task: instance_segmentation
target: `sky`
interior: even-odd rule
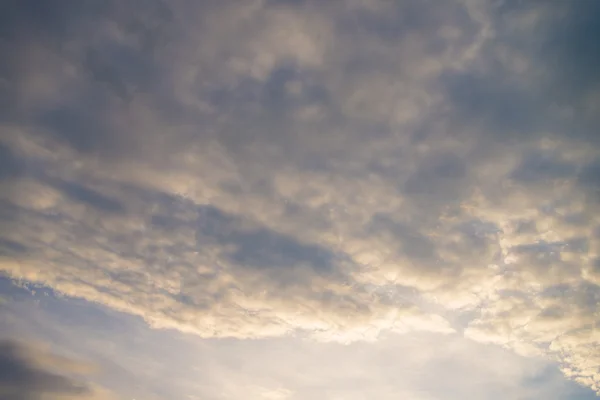
[[[7,0],[0,2],[0,400],[362,400],[546,399],[591,400],[600,397],[600,177],[600,20],[600,2],[547,0],[129,0]]]

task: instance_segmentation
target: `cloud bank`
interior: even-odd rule
[[[329,3],[255,0],[228,4],[175,2],[63,2],[41,9],[31,1],[6,2],[1,21],[0,202],[0,269],[10,277],[45,284],[60,292],[143,317],[152,327],[176,329],[209,338],[259,338],[295,335],[327,342],[376,341],[383,333],[420,331],[461,334],[476,341],[500,345],[526,356],[543,356],[561,363],[563,374],[599,392],[600,226],[600,145],[597,133],[600,80],[593,66],[596,5],[589,2],[549,6],[541,2],[422,2],[350,1]]]
[[[51,354],[41,347],[3,339],[0,343],[0,399],[13,400],[27,400],[46,399],[51,400],[82,399],[110,399],[105,394],[86,384],[79,382],[68,375],[77,374],[89,374],[91,366],[77,361]],[[54,372],[48,372],[49,368]]]

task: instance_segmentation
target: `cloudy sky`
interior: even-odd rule
[[[600,1],[443,0],[3,0],[0,9],[0,400],[305,400],[595,399],[600,392],[600,124]]]

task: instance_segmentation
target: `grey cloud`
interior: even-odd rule
[[[0,238],[0,255],[26,253],[28,249],[26,245],[7,239]]]
[[[119,97],[125,100],[133,100],[134,94],[153,93],[164,83],[157,57],[162,53],[170,41],[175,39],[176,32],[171,8],[164,2],[158,0],[144,3],[111,4],[115,10],[111,16],[127,39],[119,41],[107,39],[85,50],[82,56],[81,67],[89,76],[94,81],[105,85]]]
[[[10,189],[10,181],[18,177],[23,173],[25,165],[21,159],[13,152],[11,148],[7,146],[0,143],[0,183],[1,185],[3,180],[5,186],[7,181],[9,181],[7,186],[4,190]]]
[[[481,135],[497,142],[509,142],[513,144],[547,136],[554,136],[597,143],[594,127],[597,121],[592,93],[597,90],[599,76],[594,67],[598,43],[593,39],[598,28],[593,16],[599,11],[596,3],[590,2],[556,6],[539,2],[505,1],[490,13],[490,24],[495,33],[480,56],[486,68],[470,69],[458,73],[454,72],[442,76],[442,85],[458,119],[468,118],[481,124]],[[524,66],[518,71],[512,69],[516,59]],[[508,49],[507,54],[500,51]]]
[[[494,262],[498,262],[499,244],[499,237],[501,230],[498,226],[493,223],[479,220],[470,220],[466,219],[453,226],[447,234],[451,239],[446,245],[447,249],[459,256],[457,258],[466,264],[472,263],[471,268],[477,268],[477,259]]]
[[[131,153],[131,132],[127,132],[128,127],[115,121],[114,114],[128,105],[133,92],[152,91],[161,84],[152,52],[160,47],[157,39],[150,39],[169,18],[169,9],[159,1],[143,4],[104,2],[67,2],[39,5],[32,1],[9,2],[3,4],[3,45],[3,73],[2,98],[14,99],[3,112],[5,121],[15,123],[34,123],[44,127],[39,133],[49,135],[81,152],[104,157],[123,157],[125,153]],[[61,89],[62,96],[50,96],[42,91],[51,85]],[[127,43],[128,39],[136,44]]]
[[[578,182],[586,193],[588,193],[590,203],[594,204],[598,204],[600,201],[600,161],[596,161],[583,166],[579,173],[577,177]]]
[[[66,38],[73,33],[70,29],[76,24],[89,22],[90,18],[96,20],[101,14],[97,13],[103,9],[100,7],[94,7],[93,2],[65,1],[59,5],[51,4],[45,4],[40,7],[35,1],[26,1],[8,1],[3,4],[2,22],[3,32],[3,36],[15,39],[23,39],[23,34],[35,35],[41,38]]]
[[[462,40],[469,40],[468,37],[476,35],[477,28],[475,23],[468,14],[466,7],[459,3],[446,3],[432,10],[431,4],[426,1],[420,2],[400,1],[393,5],[387,3],[383,12],[367,7],[357,7],[342,18],[340,24],[342,30],[350,34],[362,31],[374,36],[385,42],[396,42],[411,34],[424,34],[433,28],[449,21],[455,21],[458,26],[465,30],[465,36]],[[428,38],[429,50],[434,53],[447,46],[443,38],[433,36]]]
[[[400,188],[400,193],[413,201],[416,207],[422,207],[430,209],[433,217],[435,215],[434,210],[439,212],[442,207],[450,206],[448,207],[456,206],[465,196],[469,196],[469,170],[466,164],[458,155],[450,153],[443,153],[430,155],[421,160],[416,169],[408,178]]]
[[[62,373],[60,359],[53,360],[53,371],[48,371],[36,361],[38,354],[21,343],[3,339],[0,343],[0,399],[7,400],[35,400],[69,395],[84,399],[93,393],[91,389],[83,384]]]
[[[435,261],[437,255],[435,245],[432,240],[419,232],[415,228],[405,224],[394,221],[392,216],[380,214],[373,216],[369,229],[370,233],[375,235],[379,232],[384,231],[391,233],[392,237],[396,240],[399,247],[397,251],[399,254],[404,255],[417,262],[422,262],[429,264]]]
[[[7,1],[2,4],[2,11],[0,37],[3,38],[0,48],[4,55],[0,64],[0,71],[5,81],[1,87],[2,99],[13,99],[7,103],[1,115],[3,120],[15,122],[24,117],[31,110],[23,109],[22,101],[24,94],[22,89],[31,73],[40,67],[32,63],[33,59],[29,57],[34,46],[43,46],[48,50],[58,52],[64,51],[64,42],[81,27],[91,28],[101,8],[96,7],[90,2],[65,1],[59,4],[47,3],[40,5],[33,1]]]
[[[273,273],[277,274],[277,269],[305,266],[319,274],[328,274],[332,272],[335,256],[329,250],[317,245],[299,243],[296,239],[259,227],[244,228],[240,221],[236,221],[236,218],[225,214],[214,207],[206,207],[199,210],[197,237],[198,245],[202,247],[204,238],[217,240],[223,247],[232,244],[236,247],[229,257],[240,265],[258,268],[274,268]]]
[[[81,202],[106,212],[125,212],[124,207],[120,202],[94,190],[89,188],[82,184],[72,182],[48,179],[45,181],[52,186],[57,188],[68,197],[78,202]]]
[[[165,43],[151,46],[125,44],[104,32],[105,26],[96,24],[102,33],[97,40],[90,40],[87,30],[74,29],[73,35],[82,35],[78,40],[91,48],[82,54],[78,51],[64,55],[84,74],[89,74],[92,82],[81,83],[70,104],[53,105],[35,117],[54,135],[80,151],[114,157],[117,153],[124,157],[128,153],[136,152],[133,148],[154,146],[146,141],[154,134],[148,132],[127,132],[135,127],[116,125],[111,115],[128,104],[120,99],[145,94],[155,106],[153,113],[169,114],[170,124],[202,124],[202,116],[182,103],[166,78],[173,63],[187,63],[186,57],[182,55],[171,41],[174,27],[185,22],[173,20],[175,14],[181,18],[181,4],[173,4],[172,9],[152,3],[151,7],[144,6],[139,17],[132,17],[140,12],[130,5],[118,7],[111,3],[97,18],[105,23],[112,22],[125,34],[148,36],[152,34],[161,36],[149,41]],[[197,81],[192,84],[198,94],[207,94],[214,99],[208,102],[222,114],[235,113],[236,117],[233,122],[227,117],[216,133],[207,133],[215,127],[197,129],[192,139],[172,132],[159,134],[164,138],[163,142],[177,143],[182,140],[218,140],[238,158],[251,143],[253,149],[277,145],[287,162],[294,161],[301,165],[329,164],[328,158],[332,155],[332,146],[339,153],[349,155],[349,147],[340,148],[341,137],[331,146],[331,134],[326,138],[317,132],[342,123],[337,105],[333,104],[331,98],[340,94],[331,93],[327,85],[308,84],[302,101],[278,99],[282,82],[290,70],[303,81],[323,77],[284,58],[269,71],[267,85],[252,79],[245,79],[233,85],[215,79],[208,83]],[[408,30],[424,33],[446,14],[436,12],[430,21],[425,11],[409,2],[398,7],[395,14],[410,24],[417,24]],[[326,121],[309,130],[290,125],[289,114],[294,109],[309,105],[326,109]],[[209,34],[203,31],[209,24],[202,17],[190,31],[180,32],[177,38],[183,42],[202,40],[210,49]],[[15,16],[16,20],[36,19],[31,8],[24,6],[24,11]],[[461,21],[467,17],[463,6],[449,7],[458,10],[452,18]],[[77,13],[77,8],[67,11],[66,15],[76,14],[67,20],[84,21]],[[352,133],[352,129],[346,129],[345,136],[363,137],[365,133]],[[50,36],[63,40],[63,36],[48,27]],[[233,58],[238,54],[237,48],[232,48]],[[209,6],[206,20],[210,18],[212,10]],[[241,36],[239,46],[243,46],[245,37]],[[262,107],[249,106],[250,101]],[[254,30],[249,31],[250,38],[255,34]],[[341,62],[351,64],[352,60],[345,60]],[[190,36],[197,32],[200,38]],[[179,57],[174,59],[163,59],[172,56]],[[243,130],[243,136],[236,133]]]
[[[547,127],[551,122],[547,119],[537,117],[540,113],[547,116],[547,112],[539,109],[540,105],[532,95],[523,88],[512,82],[503,82],[502,77],[480,76],[477,72],[471,71],[470,72],[452,73],[442,77],[443,86],[447,92],[450,104],[456,114],[454,117],[460,121],[469,120],[475,121],[482,127],[481,135],[499,142],[515,143],[524,135],[529,136]]]
[[[188,200],[163,193],[146,190],[139,188],[130,187],[123,193],[138,197],[140,204],[149,203],[154,205],[147,216],[149,225],[153,231],[167,234],[187,230],[194,235],[186,250],[200,252],[207,247],[223,249],[222,257],[232,264],[244,268],[253,268],[264,271],[273,278],[279,276],[283,279],[290,270],[300,269],[312,274],[339,278],[344,275],[338,264],[342,261],[346,261],[342,255],[337,255],[329,249],[314,243],[306,243],[284,233],[280,233],[261,224],[243,215],[229,213],[213,205],[198,205]],[[91,190],[89,194],[74,197],[78,200],[83,200],[99,207],[105,211],[122,210],[126,208],[112,199],[105,199]],[[177,250],[173,247],[170,251],[175,254]],[[84,188],[75,192],[88,190]]]
[[[537,231],[536,222],[531,220],[521,220],[519,221],[515,221],[514,226],[514,232],[517,234],[527,234],[536,233]]]
[[[557,159],[551,154],[545,154],[541,152],[533,152],[530,154],[526,154],[521,162],[513,172],[511,178],[516,180],[525,184],[544,184],[549,180],[564,179],[573,177],[577,170],[576,165]]]
[[[106,115],[106,110],[103,99],[95,99],[91,98],[88,102],[84,99],[78,99],[75,105],[66,106],[62,104],[55,108],[42,112],[38,117],[38,123],[44,126],[50,134],[79,151],[86,153],[100,153],[107,154],[120,151],[119,133],[116,127],[112,126]]]
[[[578,103],[583,98],[582,94],[589,93],[597,89],[600,84],[600,75],[594,66],[599,62],[599,45],[595,39],[600,31],[595,17],[600,11],[598,4],[594,2],[582,2],[565,7],[559,7],[556,19],[550,22],[541,33],[545,35],[539,45],[539,52],[543,62],[553,66],[552,74],[549,78],[554,83],[547,88],[550,95],[565,103],[571,102]],[[564,22],[556,25],[560,21]]]

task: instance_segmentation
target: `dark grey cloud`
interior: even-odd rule
[[[520,163],[512,173],[511,178],[523,184],[546,184],[550,181],[560,179],[566,179],[574,177],[577,171],[577,166],[571,163],[558,159],[552,154],[536,151],[524,155]]]
[[[66,38],[75,33],[72,27],[96,21],[103,16],[102,10],[108,8],[105,2],[83,1],[82,2],[70,0],[59,3],[45,3],[41,5],[29,0],[20,1],[10,0],[2,3],[2,28],[1,35],[6,38],[23,39],[23,35],[36,36],[41,39]]]
[[[235,245],[229,256],[234,262],[242,266],[272,269],[275,274],[278,269],[284,269],[302,267],[306,267],[319,274],[328,274],[333,272],[335,257],[329,250],[317,245],[300,243],[296,239],[283,234],[279,234],[271,230],[259,227],[244,228],[241,218],[229,215],[212,206],[207,206],[198,210],[198,227],[196,231],[198,246],[204,245],[206,240],[210,241],[215,240],[222,246]]]
[[[55,365],[56,371],[48,371],[36,364],[35,358],[32,359],[30,350],[21,343],[3,339],[0,343],[0,400],[34,400],[48,398],[45,396],[78,395],[84,398],[92,392],[87,386],[78,382],[70,377],[60,373],[60,365]]]
[[[41,46],[60,54],[65,51],[66,40],[70,38],[83,27],[92,28],[97,19],[94,15],[97,10],[91,2],[66,1],[59,3],[45,3],[41,5],[33,1],[4,1],[1,6],[0,29],[0,50],[2,57],[0,64],[0,73],[4,81],[0,88],[3,109],[0,115],[3,121],[16,122],[23,119],[29,111],[23,101],[22,88],[29,76],[30,72],[35,71],[39,66],[33,64],[30,55],[32,47]]]
[[[594,160],[596,161],[587,164],[583,166],[579,173],[577,178],[578,182],[582,187],[589,195],[590,200],[596,203],[600,202],[600,160]]]
[[[529,140],[550,136],[560,137],[564,139],[597,142],[599,137],[596,133],[598,101],[591,98],[600,85],[600,75],[594,67],[600,54],[596,38],[599,28],[595,16],[599,11],[597,2],[586,1],[573,3],[552,4],[540,2],[502,1],[491,15],[490,23],[495,33],[482,53],[482,62],[486,63],[485,68],[470,69],[441,75],[441,82],[458,119],[471,121],[481,127],[480,134],[497,142],[522,143]],[[525,72],[511,69],[511,63],[517,58],[528,66]],[[501,57],[501,50],[511,49]]]
[[[504,78],[506,71],[498,71],[499,76],[494,79],[487,75],[482,75],[474,70],[468,72],[452,73],[445,75],[441,79],[450,99],[449,103],[457,115],[454,117],[461,121],[471,121],[475,124],[482,126],[480,133],[486,137],[490,137],[502,142],[514,143],[525,135],[537,134],[537,131],[544,128],[550,124],[551,120],[539,117],[540,113],[549,118],[548,110],[540,109],[546,104],[539,104],[529,91],[514,82],[507,82]]]
[[[437,217],[438,213],[445,207],[455,208],[464,198],[469,196],[469,186],[471,182],[469,178],[470,168],[458,154],[448,153],[436,153],[428,155],[420,160],[415,170],[399,188],[399,192],[413,203],[415,207],[430,210],[422,216]]]
[[[111,99],[102,99],[102,96],[96,96],[102,92],[95,93],[91,92],[89,101],[80,98],[75,104],[66,106],[62,104],[42,112],[36,117],[38,124],[44,126],[47,133],[53,136],[62,142],[71,146],[76,150],[85,153],[109,154],[122,151],[123,142],[119,140],[124,132],[120,132],[116,126],[112,126],[111,122],[107,119],[108,111],[105,103]]]
[[[417,262],[424,262],[426,265],[435,262],[437,256],[435,243],[426,236],[421,233],[413,226],[403,223],[394,221],[391,215],[378,214],[373,217],[369,227],[371,234],[377,234],[381,232],[386,232],[392,235],[394,241],[398,246],[397,253]]]
[[[600,27],[598,23],[597,16],[600,11],[600,5],[596,2],[585,1],[569,4],[564,4],[557,7],[558,11],[554,20],[548,21],[548,25],[544,25],[539,38],[539,54],[542,62],[550,66],[552,74],[549,78],[547,89],[547,94],[552,95],[560,101],[576,105],[583,98],[582,94],[590,93],[596,90],[600,84],[600,74],[595,66],[600,60],[600,45],[596,39],[600,33]]]
[[[0,238],[0,255],[13,255],[21,253],[26,253],[28,248],[24,245],[18,242],[7,239]]]
[[[126,218],[128,205],[132,213],[147,212],[148,226],[153,232],[167,235],[186,230],[194,233],[194,246],[164,248],[174,257],[178,251],[191,251],[202,252],[206,247],[223,249],[223,256],[231,263],[243,269],[250,268],[263,272],[272,278],[279,277],[283,279],[291,270],[304,270],[309,276],[313,274],[334,277],[343,275],[338,263],[348,261],[346,257],[316,243],[304,242],[290,235],[276,231],[246,216],[225,211],[214,205],[198,205],[189,200],[166,193],[130,186],[117,190],[122,196],[122,202],[80,185],[64,182],[57,186],[65,191],[68,196],[106,212],[121,211]],[[132,239],[124,237],[121,239],[127,242]],[[150,263],[158,260],[147,259]]]
[[[59,190],[66,196],[74,201],[83,203],[106,212],[124,212],[125,208],[123,204],[117,200],[112,198],[97,191],[89,188],[82,184],[73,182],[63,181],[55,179],[47,179],[46,182]]]
[[[134,93],[155,92],[161,81],[155,54],[167,40],[168,34],[160,29],[170,17],[169,10],[161,1],[138,3],[83,1],[50,2],[42,5],[27,1],[6,1],[2,6],[0,51],[3,55],[0,68],[3,83],[0,87],[0,99],[10,99],[0,114],[5,122],[24,124],[34,123],[42,128],[38,132],[71,147],[78,152],[108,158],[120,158],[132,152],[140,142],[132,141],[130,127],[115,121],[114,114],[127,107]],[[37,91],[50,83],[65,90],[60,96],[42,96]],[[127,39],[111,37],[112,28],[114,35],[125,35]],[[40,83],[39,79],[48,81]]]
[[[366,2],[364,7],[357,7],[339,19],[340,29],[350,35],[365,32],[376,37],[383,42],[394,43],[402,40],[407,36],[413,34],[426,36],[427,44],[426,49],[435,54],[451,45],[448,40],[442,37],[430,36],[426,34],[434,27],[438,27],[448,21],[453,21],[464,30],[466,35],[461,39],[460,44],[465,44],[477,34],[477,24],[469,14],[466,5],[458,3],[445,3],[436,7],[434,2],[426,0],[421,2],[399,1],[394,4],[384,2],[379,9],[377,6],[370,8]]]
[[[11,148],[3,144],[0,144],[0,179],[13,178],[19,174],[23,167],[22,160],[13,152]]]

